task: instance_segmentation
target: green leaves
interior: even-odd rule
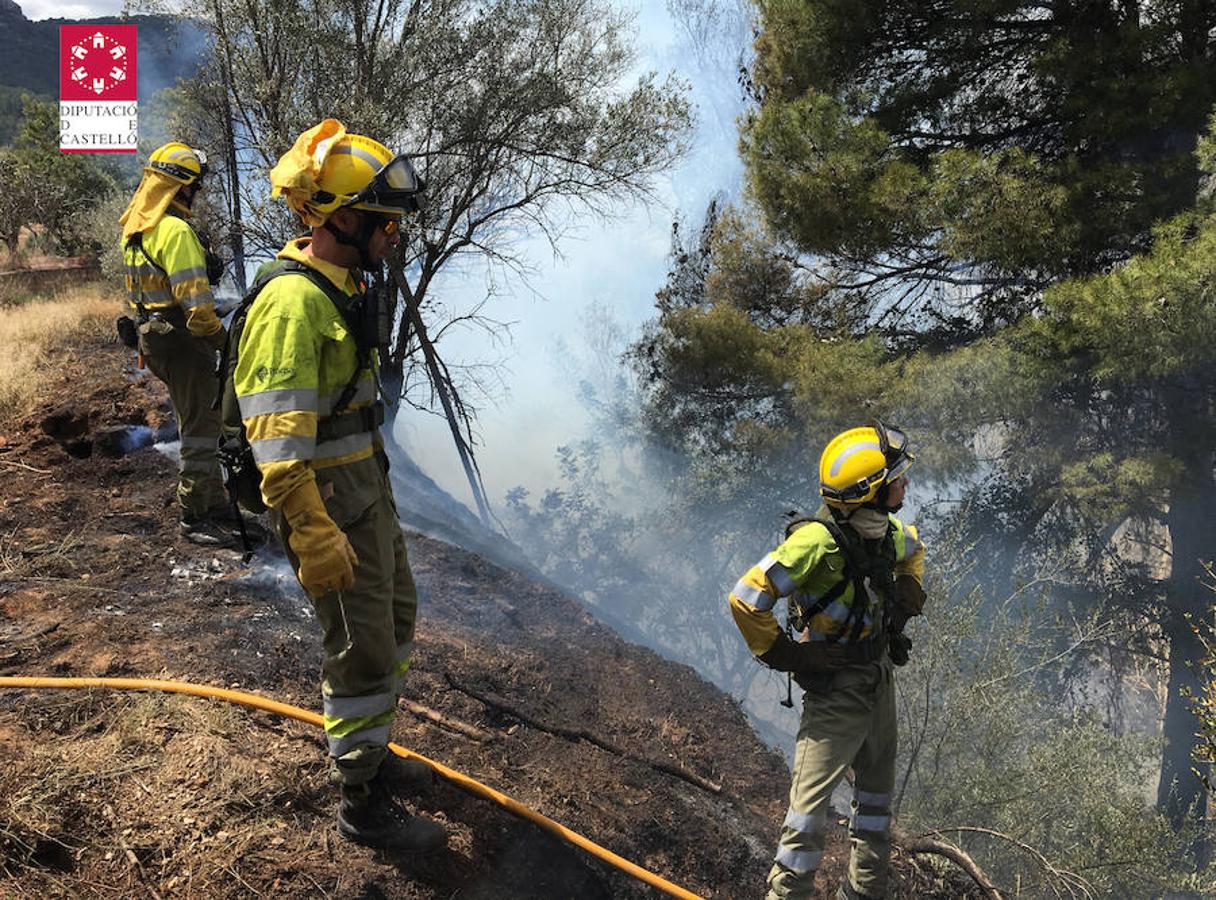
[[[924,185],[913,167],[903,163],[890,148],[890,138],[871,119],[849,117],[841,103],[828,95],[812,91],[785,103],[767,103],[745,121],[741,141],[749,187],[775,233],[791,240],[807,252],[837,252],[860,255],[875,252],[890,243],[897,235],[920,231],[914,224],[917,197]]]

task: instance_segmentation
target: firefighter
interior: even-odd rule
[[[261,478],[260,491],[298,579],[311,598],[323,632],[322,696],[328,748],[341,794],[336,823],[341,836],[367,846],[417,852],[436,851],[446,843],[445,831],[432,821],[404,814],[394,801],[392,785],[416,787],[431,780],[430,769],[419,762],[387,761],[387,745],[402,682],[410,664],[418,600],[387,474],[388,465],[378,429],[385,412],[378,394],[376,347],[369,346],[369,315],[360,271],[378,268],[389,248],[398,242],[401,218],[417,209],[421,184],[407,158],[329,118],[302,135],[271,172],[272,196],[281,196],[312,232],[285,245],[267,274],[240,327],[233,381],[242,421]]]
[[[231,509],[225,498],[216,458],[217,439],[220,433],[220,413],[212,408],[216,393],[216,352],[224,347],[226,333],[216,313],[208,272],[208,255],[188,219],[208,168],[204,151],[173,141],[152,152],[136,192],[120,220],[130,314],[119,322],[119,332],[138,348],[147,367],[168,386],[181,440],[178,491],[181,534],[191,542],[206,546],[236,546]]]
[[[852,848],[847,875],[837,894],[838,900],[885,897],[887,892],[892,797],[897,741],[892,666],[906,663],[911,641],[902,633],[907,620],[923,611],[924,549],[913,526],[904,524],[894,514],[902,505],[907,484],[906,472],[914,459],[903,433],[878,422],[838,434],[826,447],[819,462],[820,489],[824,504],[815,517],[790,524],[785,541],[745,573],[728,595],[731,612],[751,651],[770,668],[792,673],[804,691],[788,810],[768,880],[768,900],[812,897],[812,884],[823,855],[832,793],[848,769],[853,768],[853,795],[849,831]],[[788,598],[793,639],[779,626],[772,611],[779,598]]]

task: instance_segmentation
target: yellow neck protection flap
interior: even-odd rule
[[[181,183],[161,173],[153,171],[145,171],[140,183],[127,208],[119,220],[119,224],[123,226],[123,239],[125,243],[133,234],[146,232],[154,227],[161,220],[176,196]]]
[[[337,206],[337,202],[327,208],[312,202],[318,188],[318,180],[326,158],[334,145],[346,135],[346,128],[336,119],[327,119],[300,135],[291,149],[283,155],[270,173],[272,197],[283,196],[289,208],[311,227],[320,227]]]

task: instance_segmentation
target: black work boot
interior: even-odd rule
[[[345,838],[359,844],[378,849],[425,854],[436,852],[446,846],[447,836],[441,825],[419,817],[407,815],[395,805],[381,785],[373,782],[362,785],[342,785],[337,820],[338,831]]]

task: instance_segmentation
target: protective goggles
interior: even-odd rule
[[[344,205],[395,214],[412,212],[420,210],[417,195],[426,187],[407,156],[403,154],[395,157],[379,170],[368,185]]]
[[[880,421],[876,421],[872,424],[878,434],[880,449],[886,461],[886,472],[883,480],[890,483],[903,475],[911,466],[915,460],[915,455],[908,449],[908,440],[906,434],[894,426],[886,426]]]
[[[150,167],[158,171],[164,172],[172,177],[182,180],[201,180],[208,172],[208,166],[206,153],[200,149],[191,148],[190,152],[198,162],[200,168],[197,173],[186,167],[176,163],[160,161],[150,162]],[[177,151],[178,155],[187,151]]]

